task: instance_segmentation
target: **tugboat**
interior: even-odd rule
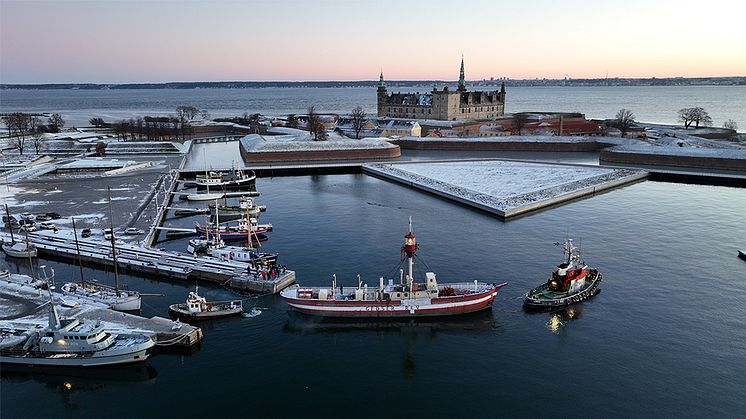
[[[368,287],[358,278],[358,287],[337,287],[336,275],[334,275],[331,287],[312,288],[295,286],[282,291],[281,296],[290,307],[304,313],[320,316],[370,318],[439,316],[455,315],[476,312],[490,308],[498,293],[508,283],[492,284],[477,281],[453,283],[438,283],[434,272],[425,272],[424,282],[416,282],[413,273],[414,258],[418,248],[415,235],[412,230],[410,217],[409,231],[405,238],[405,242],[401,250],[405,255],[408,269],[405,277],[401,269],[399,283],[395,284],[393,279],[380,278],[378,287]]]
[[[0,363],[5,364],[32,366],[92,367],[141,362],[146,360],[155,344],[149,336],[138,334],[118,334],[107,331],[100,322],[92,323],[84,322],[77,319],[60,319],[52,300],[52,286],[48,286],[49,296],[49,309],[48,326],[40,330],[34,329],[21,332],[16,330],[0,330]]]
[[[588,299],[601,291],[599,287],[603,277],[597,269],[589,268],[584,262],[577,248],[573,245],[572,240],[568,238],[563,245],[566,256],[566,261],[557,266],[549,280],[545,283],[527,292],[524,297],[524,306],[534,308],[549,308],[567,306]]]
[[[209,302],[203,297],[198,294],[198,286],[195,286],[195,291],[190,292],[185,303],[181,304],[174,304],[169,307],[169,312],[175,317],[182,319],[198,320],[205,319],[212,319],[230,316],[239,314],[243,312],[242,301],[238,300]]]

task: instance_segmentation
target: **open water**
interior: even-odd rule
[[[281,252],[281,262],[296,270],[301,284],[320,285],[329,283],[334,272],[345,286],[355,286],[357,273],[370,285],[400,262],[400,248],[410,214],[421,246],[419,254],[442,282],[469,280],[509,282],[490,311],[461,318],[380,323],[341,321],[327,322],[288,313],[285,304],[274,295],[246,301],[260,315],[202,323],[206,340],[191,354],[155,354],[145,366],[97,373],[2,373],[0,399],[3,418],[54,417],[84,418],[181,417],[590,417],[743,417],[746,413],[746,263],[736,257],[737,248],[746,248],[746,191],[736,188],[642,182],[506,222],[403,186],[360,174],[258,179],[259,203],[269,206],[263,218],[276,226],[264,249]],[[522,310],[520,298],[525,291],[546,280],[563,255],[553,243],[562,240],[568,232],[580,242],[588,263],[604,273],[603,291],[593,299],[563,311],[532,313]],[[144,300],[143,316],[166,315],[167,305],[184,300],[191,284],[126,277],[131,287],[147,292],[161,292],[167,296]],[[49,261],[57,270],[58,281],[67,276],[77,278],[77,267]],[[202,287],[209,299],[236,297],[230,290]],[[184,240],[160,243],[164,247],[183,250]],[[100,281],[112,276],[98,272]],[[10,267],[25,272],[24,264]]]
[[[212,116],[237,116],[246,112],[276,116],[305,112],[308,106],[315,105],[318,112],[348,113],[356,106],[363,106],[370,115],[376,113],[376,90],[371,88],[264,88],[260,89],[126,90],[0,90],[0,112],[19,111],[60,112],[71,127],[87,125],[90,117],[99,116],[110,121],[141,115],[168,115],[181,105],[192,105],[209,111]],[[677,123],[677,112],[680,108],[698,106],[705,108],[712,115],[714,126],[720,127],[726,119],[735,119],[742,132],[746,127],[746,86],[705,86],[677,87],[673,86],[595,87],[512,87],[507,88],[506,112],[531,111],[554,111],[581,112],[592,118],[613,118],[620,107],[632,110],[638,121],[657,123]],[[424,91],[428,89],[419,88],[400,91]]]

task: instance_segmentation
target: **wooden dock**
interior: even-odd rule
[[[63,317],[80,319],[84,321],[93,322],[101,321],[107,323],[107,330],[116,333],[140,333],[150,335],[158,347],[191,347],[199,343],[204,338],[201,328],[184,323],[178,324],[167,318],[156,316],[147,318],[132,314],[115,311],[97,303],[86,303],[73,307],[56,304],[58,311]],[[46,292],[41,292],[35,287],[29,284],[23,284],[8,280],[0,282],[0,308],[9,310],[8,305],[15,307],[32,308],[9,319],[0,320],[0,327],[5,328],[23,329],[47,325],[47,310],[42,306],[49,301]],[[63,297],[58,294],[55,299]]]
[[[277,293],[295,282],[295,271],[286,270],[273,279],[264,279],[255,272],[251,272],[249,263],[227,260],[222,260],[205,256],[198,256],[172,251],[157,249],[123,243],[117,245],[117,265],[120,270],[153,278],[156,277],[192,281],[197,280],[210,282],[242,291],[261,293]],[[39,256],[64,259],[76,263],[78,259],[75,241],[72,237],[60,237],[49,231],[28,233],[29,241],[37,247]],[[85,239],[79,239],[80,257],[86,265],[113,269],[113,261],[111,244],[105,241]],[[3,240],[10,240],[10,235],[2,232],[0,236]]]

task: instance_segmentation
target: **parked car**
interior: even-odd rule
[[[111,240],[112,238],[112,229],[108,228],[105,228],[103,232],[106,240]]]
[[[137,235],[144,234],[144,231],[141,229],[130,227],[131,228],[127,228],[124,232],[125,235]]]
[[[86,228],[81,231],[81,237],[83,238],[87,238],[91,236],[92,234],[92,233],[91,229],[87,228]]]
[[[36,216],[36,221],[49,221],[53,219],[49,216],[45,214],[41,214]]]
[[[39,228],[43,230],[53,230],[56,228],[54,224],[47,222],[43,222],[39,224]]]
[[[21,213],[20,215],[23,220],[34,221],[36,220],[36,216],[30,213],[26,212],[25,213]]]
[[[58,213],[54,212],[49,212],[45,214],[52,219],[60,219],[61,217],[62,216]]]
[[[37,231],[37,230],[36,226],[32,223],[29,223],[21,225],[20,230],[20,231],[29,232]]]

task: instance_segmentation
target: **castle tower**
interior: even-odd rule
[[[378,117],[386,117],[386,110],[385,108],[388,102],[388,96],[383,74],[381,70],[377,91],[377,111]]]
[[[501,88],[498,94],[498,101],[502,103],[504,105],[505,103],[505,101],[506,93],[504,80],[501,84]]]
[[[460,73],[458,85],[458,91],[466,91],[465,82],[464,61],[463,54],[462,57],[460,69]]]

